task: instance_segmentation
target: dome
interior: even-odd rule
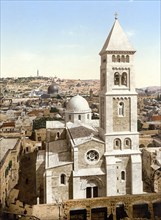
[[[87,112],[91,111],[91,108],[90,110],[89,105],[85,98],[81,97],[83,96],[77,95],[73,97],[72,97],[68,103],[67,104],[67,111],[72,112]]]
[[[58,93],[58,87],[56,83],[51,84],[48,88],[48,94],[54,94]]]

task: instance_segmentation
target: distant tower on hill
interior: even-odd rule
[[[39,70],[37,70],[37,77],[39,77]]]
[[[90,100],[93,100],[93,91],[94,90],[90,89]]]

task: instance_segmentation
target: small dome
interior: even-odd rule
[[[48,88],[48,94],[57,94],[59,89],[58,88],[57,84],[55,83],[51,84]]]
[[[67,104],[67,111],[72,112],[87,112],[91,111],[91,108],[90,110],[89,105],[85,98],[81,97],[83,96],[77,95],[73,97],[72,97],[68,103]]]

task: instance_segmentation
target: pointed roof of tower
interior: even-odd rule
[[[108,51],[132,51],[134,52],[135,50],[129,41],[118,20],[116,16],[115,18],[115,21],[111,30],[108,36],[102,49],[100,53],[101,54]]]

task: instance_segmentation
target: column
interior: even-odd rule
[[[91,217],[91,207],[90,206],[86,206],[86,212],[87,210],[86,216],[86,220],[92,220]]]
[[[154,220],[155,220],[154,215],[153,207],[153,203],[151,201],[148,205],[148,211],[150,212],[151,218],[149,219]]]

